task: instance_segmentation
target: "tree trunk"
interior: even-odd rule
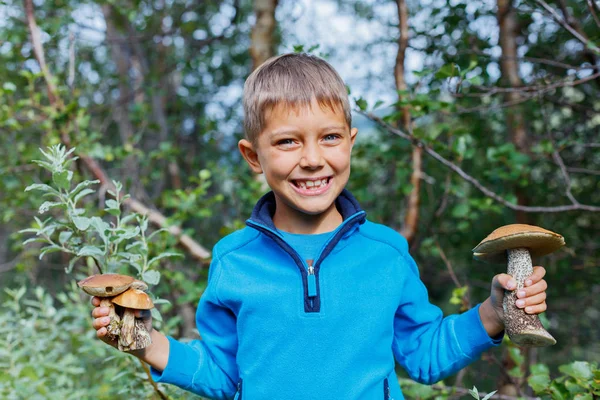
[[[114,119],[117,123],[121,141],[123,145],[130,143],[134,133],[134,128],[129,118],[129,105],[133,98],[133,92],[129,84],[129,74],[131,66],[131,61],[128,55],[131,51],[128,51],[125,36],[120,34],[114,21],[113,6],[104,3],[102,10],[105,20],[107,38],[110,44],[110,51],[113,61],[117,68],[118,78],[119,97],[117,106],[113,108]],[[120,175],[129,177],[132,186],[130,190],[138,197],[139,187],[133,187],[139,185],[139,169],[136,161],[133,156],[128,156],[124,161],[122,174]]]
[[[419,146],[414,146],[412,152],[412,168],[411,181],[412,189],[407,201],[407,206],[404,221],[401,232],[408,242],[409,246],[414,242],[418,230],[420,197],[420,188],[422,169],[422,150]],[[408,23],[408,9],[405,0],[397,0],[396,2],[398,11],[400,35],[398,41],[398,50],[394,72],[396,87],[398,91],[405,92],[407,89],[405,78],[405,66],[406,50],[408,47],[409,34]],[[407,133],[412,134],[412,123],[409,107],[402,107],[401,112],[401,120],[397,122],[398,126]],[[405,95],[401,93],[399,96],[399,101]]]
[[[501,69],[502,79],[506,86],[514,88],[523,86],[519,73],[519,68],[517,48],[517,39],[519,28],[515,11],[512,0],[498,0],[497,18],[499,29],[499,40],[502,51]],[[520,106],[522,99],[521,93],[517,91],[510,91],[505,94],[504,101],[509,105],[506,109],[506,125],[510,139],[518,151],[524,153],[529,153],[529,143],[525,121],[525,117]],[[501,374],[497,385],[499,394],[516,396],[521,394],[523,382],[522,378],[512,378],[507,374]],[[507,372],[516,366],[510,356],[507,347],[503,351],[502,364]],[[525,192],[522,188],[516,187],[515,192],[519,205],[527,205],[529,202]],[[529,223],[528,213],[517,211],[515,216],[518,223]],[[527,358],[528,348],[520,348]],[[525,377],[525,362],[521,367]]]
[[[256,20],[255,24],[252,28],[251,33],[251,39],[250,52],[253,62],[252,71],[260,65],[269,58],[274,55],[274,42],[273,33],[276,26],[275,11],[279,0],[254,0],[254,8]]]
[[[497,16],[499,28],[499,39],[502,52],[501,71],[503,80],[508,87],[516,88],[523,86],[522,81],[519,75],[519,69],[517,48],[518,24],[514,8],[511,0],[497,0],[498,7]],[[513,143],[518,151],[525,153],[529,153],[529,143],[525,123],[525,118],[519,105],[522,99],[521,93],[516,91],[505,93],[505,102],[509,104],[515,104],[515,107],[510,106],[506,108],[506,123],[511,142]],[[527,205],[529,202],[526,195],[522,189],[515,188],[517,199],[519,205]],[[517,211],[516,216],[517,223],[528,223],[528,218],[526,213]]]

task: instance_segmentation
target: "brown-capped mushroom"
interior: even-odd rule
[[[140,349],[147,347],[151,342],[150,334],[141,319],[136,319],[134,314],[135,310],[151,310],[154,306],[151,299],[143,290],[132,288],[115,297],[112,302],[124,308],[118,343],[119,350],[124,351],[128,351]]]
[[[524,287],[524,282],[533,272],[532,256],[537,257],[554,252],[565,244],[563,237],[557,233],[535,226],[523,224],[511,224],[496,229],[477,245],[473,250],[475,259],[493,263],[508,263],[507,273],[513,277],[517,283],[517,290],[505,292],[503,304],[505,324],[506,331],[511,340],[518,345],[536,347],[553,345],[557,342],[543,327],[537,315],[527,314],[516,306],[516,294],[518,290]]]
[[[78,285],[83,291],[92,296],[101,297],[100,306],[109,308],[110,323],[107,327],[108,335],[113,338],[119,335],[120,319],[119,315],[115,312],[115,308],[111,300],[111,298],[124,292],[128,289],[134,281],[133,277],[117,274],[101,274],[90,276],[78,282]]]

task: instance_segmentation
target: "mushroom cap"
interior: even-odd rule
[[[152,309],[154,306],[152,301],[148,294],[143,291],[138,289],[131,288],[112,299],[112,302],[126,308],[145,310]]]
[[[101,297],[112,297],[126,291],[134,280],[134,278],[129,276],[117,274],[99,274],[90,276],[78,282],[78,286],[89,295]]]
[[[507,262],[507,254],[506,250],[517,248],[528,248],[532,257],[537,257],[552,253],[561,247],[565,245],[564,236],[540,227],[524,224],[510,224],[498,228],[491,233],[476,246],[473,250],[475,259],[493,263],[500,263]]]
[[[142,290],[143,291],[147,291],[148,289],[148,285],[144,282],[140,280],[136,279],[132,282],[131,287],[131,288],[136,289]]]

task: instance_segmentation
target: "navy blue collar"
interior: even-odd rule
[[[274,193],[271,191],[266,194],[258,201],[253,210],[249,220],[258,223],[275,231],[276,231],[272,218],[275,212],[276,204]],[[357,213],[362,212],[362,216],[357,222],[361,224],[365,222],[366,216],[355,197],[345,188],[336,199],[335,204],[343,219],[346,220]]]

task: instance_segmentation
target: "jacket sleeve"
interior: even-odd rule
[[[168,336],[170,347],[168,362],[166,368],[161,372],[155,369],[151,370],[153,379],[157,382],[174,384],[184,389],[211,399],[231,399],[235,395],[239,374],[236,362],[236,356],[238,344],[235,314],[221,303],[217,294],[218,284],[221,272],[219,260],[215,250],[209,272],[208,285],[200,300],[196,315],[196,325],[203,340],[194,340],[187,342],[178,341]]]
[[[402,366],[412,379],[425,384],[431,384],[455,373],[478,358],[483,351],[501,343],[503,334],[491,339],[482,324],[479,314],[479,305],[462,314],[448,316],[444,318],[441,309],[429,303],[427,290],[419,277],[418,269],[413,259],[406,251],[402,256],[403,272],[403,299],[395,314],[393,352],[398,363]]]

